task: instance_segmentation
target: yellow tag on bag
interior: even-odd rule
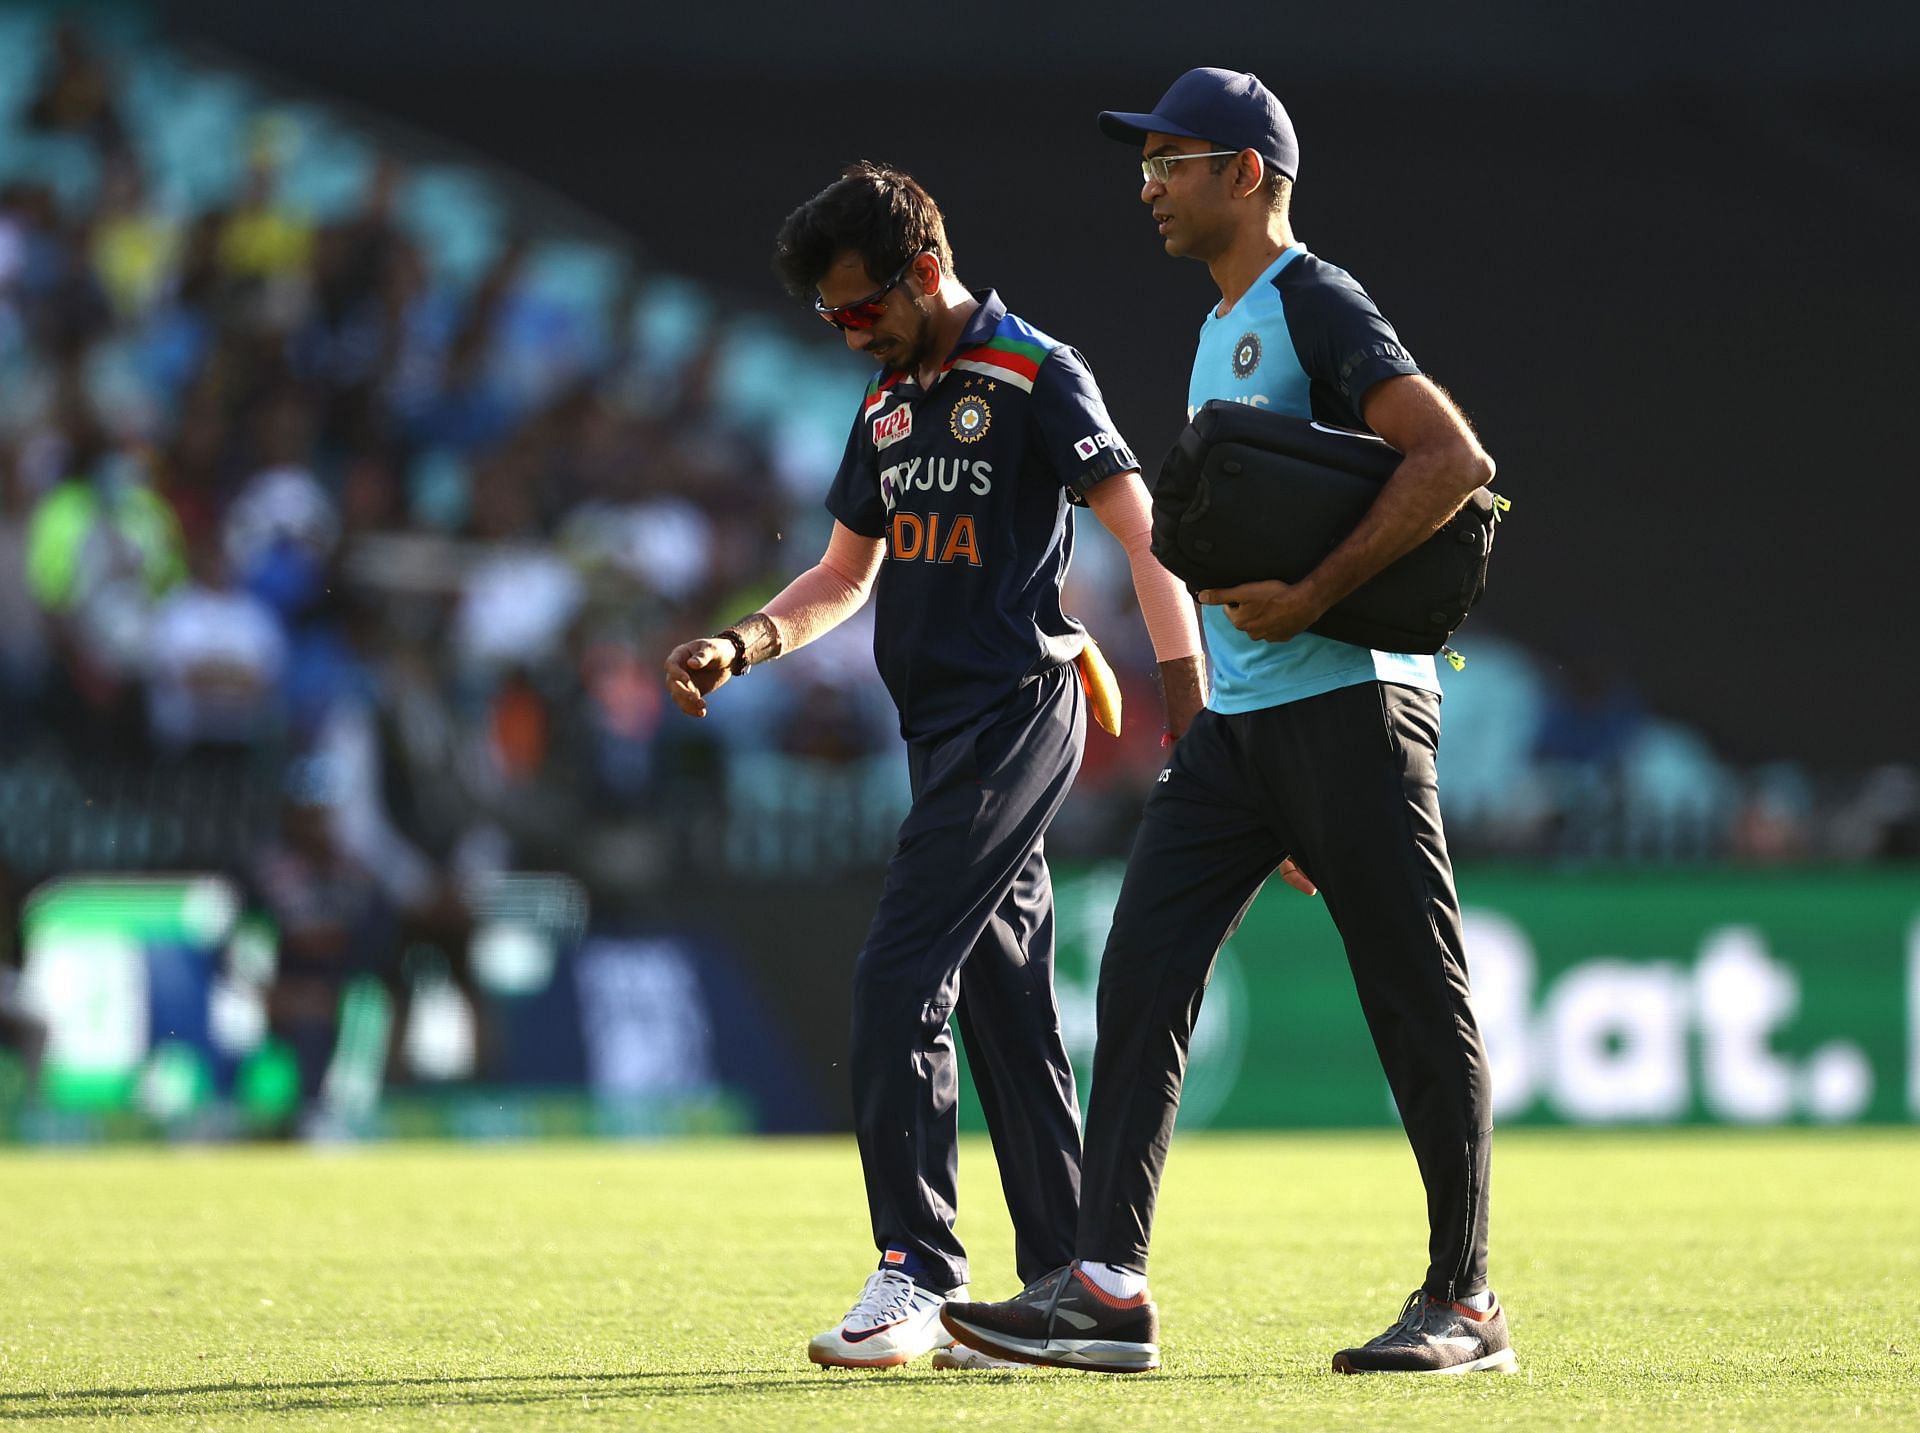
[[[1122,697],[1118,681],[1095,641],[1090,637],[1075,660],[1081,683],[1089,701],[1092,714],[1098,725],[1112,736],[1119,737],[1122,725]]]

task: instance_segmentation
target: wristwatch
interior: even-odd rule
[[[747,656],[747,643],[738,631],[732,628],[727,628],[716,634],[717,639],[727,640],[733,645],[735,654],[728,667],[729,675],[736,677],[746,674],[752,665]]]

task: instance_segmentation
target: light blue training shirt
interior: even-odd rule
[[[1224,316],[1212,308],[1201,328],[1189,389],[1189,418],[1209,399],[1226,399],[1355,430],[1365,430],[1360,407],[1369,388],[1388,377],[1421,372],[1369,296],[1351,276],[1296,244],[1283,251]],[[1225,714],[1243,713],[1315,696],[1338,688],[1377,680],[1441,692],[1432,655],[1379,652],[1305,632],[1284,643],[1254,640],[1234,628],[1223,606],[1207,606],[1201,609],[1212,674],[1211,708]]]

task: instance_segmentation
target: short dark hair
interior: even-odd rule
[[[846,167],[841,177],[794,210],[782,224],[776,239],[775,270],[794,297],[809,297],[840,253],[857,252],[876,281],[882,283],[922,252],[934,255],[944,275],[953,276],[953,258],[939,207],[923,187],[904,170],[862,160]]]

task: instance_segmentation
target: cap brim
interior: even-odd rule
[[[1158,115],[1147,113],[1105,111],[1098,114],[1098,124],[1103,133],[1118,141],[1140,143],[1151,133],[1162,133],[1201,140],[1207,137]]]

